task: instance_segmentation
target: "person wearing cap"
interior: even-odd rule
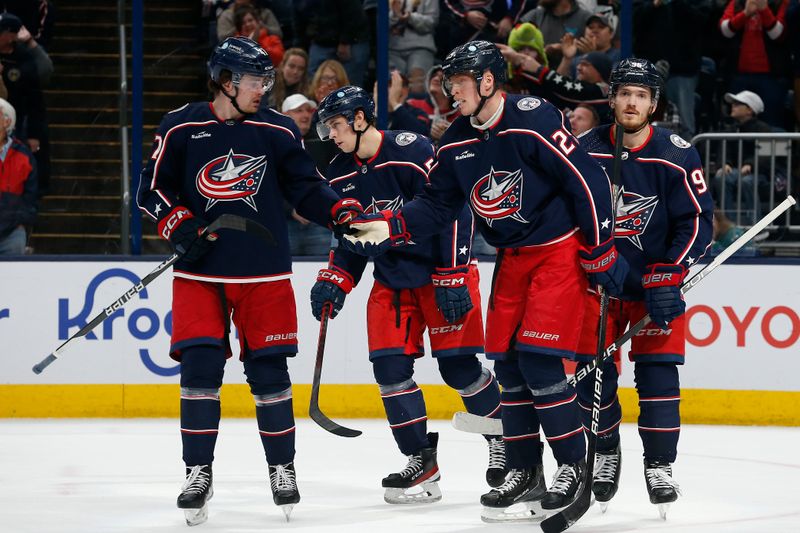
[[[620,57],[620,49],[613,46],[614,38],[618,22],[618,17],[614,15],[612,6],[597,6],[592,15],[587,21],[583,37],[576,37],[567,33],[562,39],[562,59],[556,70],[561,74],[576,77],[578,65],[585,55],[591,52],[600,52],[608,55],[612,66],[618,62]]]
[[[304,139],[307,139],[311,128],[312,118],[317,107],[316,103],[302,94],[292,94],[285,99],[281,106],[281,112],[293,119]]]

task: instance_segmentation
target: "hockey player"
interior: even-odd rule
[[[297,353],[297,329],[294,296],[290,282],[291,260],[282,203],[284,197],[304,217],[324,226],[342,222],[358,211],[356,202],[341,200],[324,182],[303,148],[299,132],[291,119],[270,109],[259,110],[260,101],[272,86],[275,71],[268,55],[255,41],[235,36],[215,47],[208,64],[213,101],[188,104],[165,115],[155,137],[153,153],[143,172],[138,197],[139,208],[157,223],[158,233],[184,255],[174,266],[171,357],[181,362],[181,431],[187,478],[177,501],[190,526],[207,520],[207,502],[213,494],[212,463],[220,416],[220,390],[226,358],[231,356],[229,337],[231,312],[240,337],[240,355],[255,402],[258,427],[265,453],[274,502],[288,514],[299,499],[293,460],[295,455],[291,384],[286,359]],[[253,235],[223,230],[206,238],[200,236],[208,221],[226,213],[253,219],[272,231],[278,247],[268,249]]]
[[[626,59],[612,72],[610,99],[616,122],[624,127],[620,190],[618,196],[615,238],[617,248],[631,266],[623,291],[610,305],[606,345],[625,331],[627,324],[638,322],[647,312],[653,321],[633,339],[629,356],[634,363],[634,373],[640,408],[638,423],[644,450],[644,472],[651,503],[658,504],[663,518],[668,504],[678,499],[679,487],[672,477],[672,464],[676,458],[680,426],[678,365],[683,364],[685,349],[685,306],[680,287],[688,269],[703,256],[711,240],[713,206],[696,149],[677,135],[649,124],[663,86],[663,80],[654,65],[644,59]],[[617,395],[617,366],[610,362],[604,366],[601,411],[593,489],[596,499],[604,508],[617,491],[621,465],[619,426],[622,414]],[[580,138],[581,144],[600,164],[611,170],[615,140],[613,125],[594,128]],[[594,379],[583,379],[578,386],[578,393],[587,428],[590,422]],[[583,332],[578,359],[590,361],[596,352],[597,330],[588,326]],[[599,297],[588,300],[586,325],[598,321]]]
[[[506,483],[482,497],[485,520],[512,519],[503,512],[513,503],[528,502],[527,518],[541,519],[541,509],[551,513],[573,501],[585,468],[585,442],[575,392],[567,383],[561,358],[573,359],[583,321],[582,301],[586,298],[587,280],[584,270],[611,292],[619,291],[628,266],[616,253],[609,226],[612,206],[610,182],[603,169],[582,150],[557,109],[542,99],[502,94],[497,87],[505,80],[507,65],[496,46],[486,41],[471,41],[452,50],[444,62],[445,84],[461,114],[443,136],[430,177],[431,184],[418,198],[395,211],[386,210],[356,218],[341,243],[360,253],[376,255],[393,247],[424,237],[452,221],[468,201],[486,241],[499,249],[487,315],[486,356],[495,359],[495,372],[502,387],[502,414],[508,466],[512,469]],[[540,422],[559,466],[549,490],[545,493],[539,437]]]
[[[426,408],[422,392],[413,379],[414,359],[423,355],[422,335],[427,327],[432,352],[445,382],[459,393],[468,411],[483,416],[500,417],[499,387],[491,372],[482,366],[475,354],[483,351],[483,326],[478,285],[478,271],[471,253],[474,226],[471,214],[465,207],[453,223],[439,225],[446,230],[401,249],[393,250],[375,260],[373,286],[367,308],[369,355],[393,435],[401,452],[408,456],[408,463],[404,469],[383,479],[387,503],[437,502],[442,496],[437,484],[440,477],[436,457],[438,434],[426,432]],[[326,175],[332,188],[342,196],[352,196],[365,205],[368,213],[400,208],[426,187],[428,170],[433,161],[433,148],[429,138],[407,131],[381,131],[374,127],[374,103],[372,97],[359,87],[347,86],[330,93],[319,105],[319,138],[332,140],[341,151],[330,163]],[[368,258],[338,247],[332,254],[329,267],[321,270],[310,295],[313,315],[319,320],[325,306],[332,306],[331,319],[341,310],[347,293],[360,281]],[[487,437],[490,453],[486,479],[493,488],[505,482],[505,457],[502,439]],[[421,484],[422,490],[406,490]]]

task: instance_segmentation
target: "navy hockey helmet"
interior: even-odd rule
[[[621,61],[618,65],[612,72],[609,79],[610,89],[610,94],[612,97],[621,86],[632,85],[646,87],[651,90],[652,98],[656,101],[658,101],[664,81],[662,76],[654,64],[645,59],[637,58],[629,58]]]
[[[328,140],[331,129],[326,125],[326,121],[340,115],[344,117],[349,125],[353,126],[356,111],[362,110],[367,123],[373,123],[375,105],[373,99],[369,93],[360,87],[350,85],[342,87],[331,92],[320,102],[317,111],[318,118],[317,131],[321,140]]]
[[[221,72],[225,70],[231,71],[233,85],[238,85],[243,75],[247,74],[264,79],[264,87],[267,92],[273,87],[275,76],[275,70],[272,62],[268,54],[259,44],[252,40],[244,37],[229,37],[215,48],[208,62],[208,70],[210,78],[219,85]]]
[[[470,41],[453,49],[447,56],[442,65],[444,77],[443,89],[446,95],[451,97],[452,93],[449,78],[458,74],[471,74],[478,84],[482,80],[484,72],[488,70],[493,73],[496,81],[495,88],[501,83],[505,82],[507,78],[507,66],[504,58],[496,45],[487,41]]]

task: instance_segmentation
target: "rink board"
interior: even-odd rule
[[[158,261],[114,261],[0,261],[0,417],[170,417],[178,415],[178,368],[167,355],[171,325],[170,305],[171,293],[170,273],[162,276],[95,330],[91,339],[81,339],[38,377],[30,368],[156,266]],[[725,264],[688,294],[688,324],[687,363],[681,370],[683,421],[689,423],[800,425],[800,286],[797,282],[800,264]],[[369,266],[363,281],[348,297],[343,312],[329,325],[321,404],[331,417],[383,417],[383,410],[367,357],[365,310],[371,280]],[[308,293],[323,262],[296,262],[293,277],[299,320],[299,355],[290,361],[296,414],[306,416],[319,324],[311,317]],[[415,378],[424,388],[430,418],[443,418],[462,408],[457,394],[442,384],[434,361],[428,356],[417,361]],[[239,361],[234,358],[227,364],[222,409],[229,416],[253,416],[253,402],[247,390]],[[625,360],[620,393],[628,422],[635,419],[637,408],[631,368]],[[480,264],[484,310],[493,266],[489,261]],[[232,346],[239,346],[232,332]]]

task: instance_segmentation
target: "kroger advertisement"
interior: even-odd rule
[[[30,262],[0,262],[0,369],[0,384],[144,384],[177,383],[178,367],[167,355],[171,325],[171,272],[164,273],[85,338],[78,340],[38,377],[30,369],[158,265],[158,261],[104,262]],[[689,322],[686,364],[680,372],[683,388],[738,390],[800,391],[800,302],[799,265],[722,265],[687,295]],[[324,383],[373,383],[373,377],[367,357],[365,311],[371,276],[368,270],[359,286],[348,296],[343,311],[329,326],[323,375]],[[300,354],[289,363],[294,383],[311,383],[319,324],[311,316],[308,295],[322,262],[297,262],[294,267],[293,281],[299,318]],[[435,364],[428,357],[417,362],[417,383],[441,383]],[[487,261],[480,265],[483,305],[485,310],[493,264]],[[244,383],[239,360],[232,358],[226,368],[226,383]],[[622,386],[633,387],[632,372],[623,370]]]

